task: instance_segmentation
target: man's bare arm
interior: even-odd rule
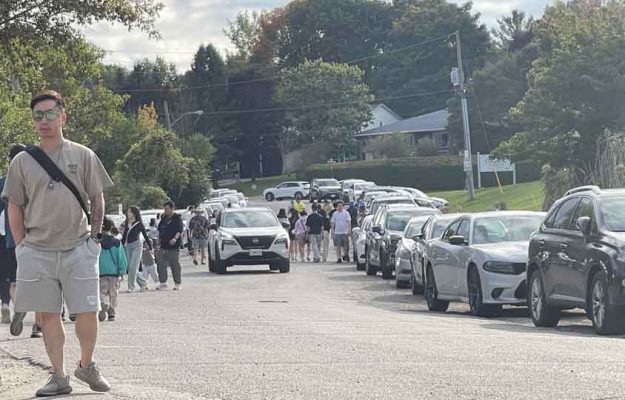
[[[9,198],[9,203],[8,212],[10,228],[14,239],[16,244],[19,245],[23,240],[25,236],[24,211],[22,207],[18,205]]]
[[[91,205],[91,235],[94,236],[98,235],[102,230],[103,219],[104,219],[105,202],[103,193],[101,193],[90,199]]]

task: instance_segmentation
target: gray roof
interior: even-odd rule
[[[420,133],[446,131],[447,125],[447,121],[450,114],[446,109],[441,110],[415,117],[410,118],[390,124],[366,130],[356,135],[357,137],[361,137],[383,135],[398,133]]]

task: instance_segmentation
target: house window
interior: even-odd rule
[[[434,142],[436,147],[440,149],[447,149],[449,146],[449,136],[447,133],[444,133],[440,134],[434,135]]]

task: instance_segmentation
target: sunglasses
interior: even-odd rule
[[[32,115],[34,121],[39,122],[43,120],[44,118],[48,121],[53,121],[57,119],[62,113],[54,110],[52,109],[48,109],[50,110],[42,111],[34,111]]]

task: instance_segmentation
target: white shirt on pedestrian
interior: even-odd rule
[[[351,226],[351,216],[348,212],[344,210],[345,211],[336,211],[333,215],[331,221],[334,227],[334,234],[348,234]]]

